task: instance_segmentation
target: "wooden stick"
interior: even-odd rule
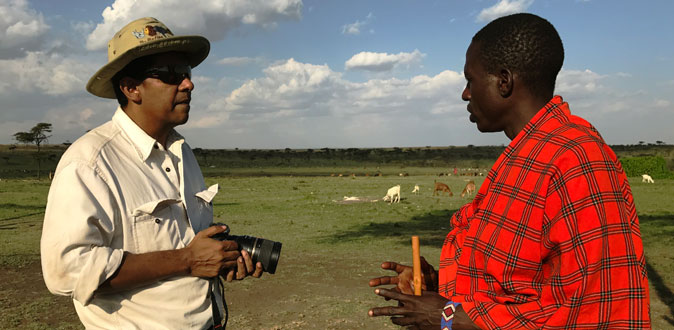
[[[417,296],[421,296],[422,294],[421,266],[420,261],[420,253],[419,236],[412,236],[413,263],[413,276],[414,294]]]

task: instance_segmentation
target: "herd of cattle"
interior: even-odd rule
[[[383,197],[383,200],[392,203],[399,203],[401,192],[400,194],[401,187],[399,184],[388,189],[386,196]],[[439,195],[440,196],[446,195],[447,196],[452,196],[454,195],[450,188],[447,184],[440,182],[434,181],[433,196]],[[475,193],[476,187],[474,180],[469,180],[466,184],[461,193],[461,197],[470,196]],[[415,185],[412,191],[413,194],[420,194],[420,185]]]
[[[400,203],[401,187],[399,184],[388,189],[386,194],[383,198],[384,201],[388,201],[390,203]],[[453,196],[453,193],[448,185],[444,183],[434,180],[433,196],[439,195],[440,196],[446,195],[449,196]],[[466,183],[466,184],[461,193],[461,197],[471,196],[475,192],[476,188],[475,182],[471,180]],[[651,183],[655,183],[651,176],[647,174],[642,174],[642,182]],[[415,185],[412,191],[413,194],[420,194],[420,189],[419,185]]]

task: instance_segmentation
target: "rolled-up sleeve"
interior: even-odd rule
[[[88,304],[97,288],[117,270],[121,263],[123,255],[123,249],[113,249],[111,245],[116,228],[114,219],[120,216],[113,196],[106,182],[89,164],[82,162],[72,162],[59,169],[50,188],[44,221],[40,247],[43,276],[47,287],[52,293],[71,297],[84,305]]]

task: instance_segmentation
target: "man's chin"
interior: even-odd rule
[[[178,125],[182,125],[188,122],[189,116],[188,114],[184,114],[186,115],[179,121]]]

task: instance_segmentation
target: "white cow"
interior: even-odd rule
[[[642,182],[650,183],[654,183],[654,181],[651,176],[647,174],[643,174],[642,177]]]
[[[419,185],[415,185],[413,190],[412,193],[417,194],[419,194],[420,190],[420,189]]]
[[[395,202],[399,203],[400,199],[400,185],[395,186],[388,189],[387,194],[383,198],[384,201],[390,201],[391,204]]]

